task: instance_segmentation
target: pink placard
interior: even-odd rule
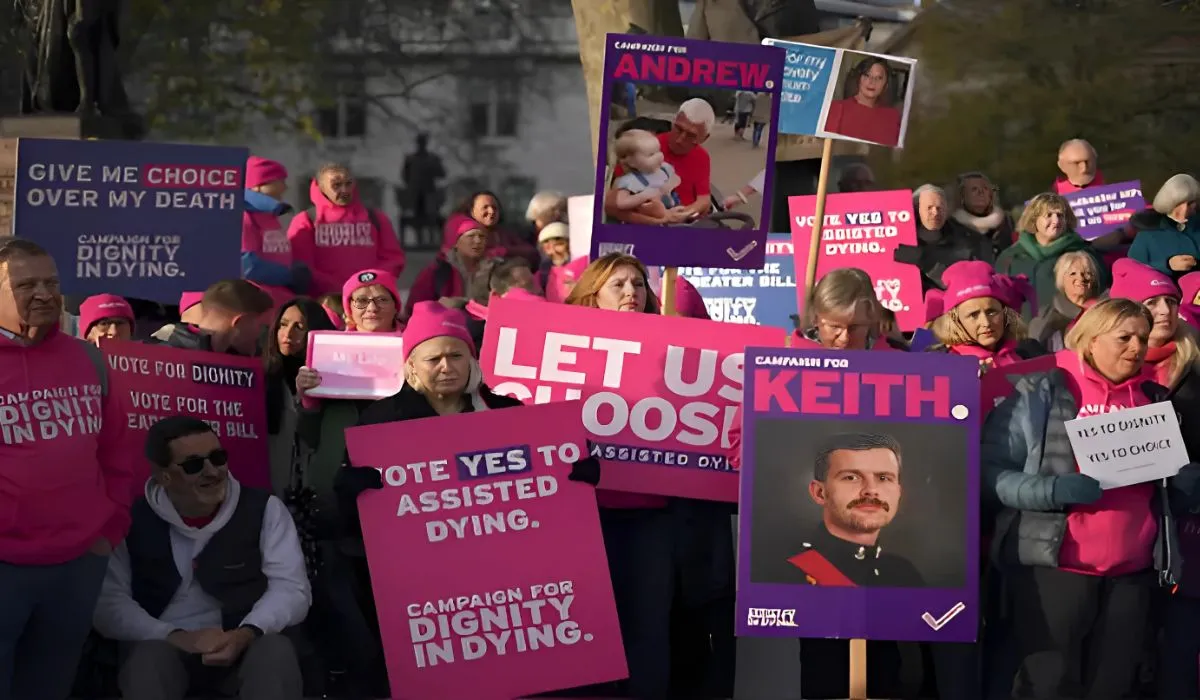
[[[875,284],[875,291],[882,304],[896,314],[899,329],[910,331],[925,324],[921,272],[916,266],[894,261],[895,250],[902,245],[913,246],[917,242],[911,190],[836,194],[827,195],[821,245],[817,269],[817,280],[835,268],[856,267],[868,273]],[[797,275],[807,269],[816,196],[794,196],[788,198],[792,237]],[[805,288],[797,285],[797,304],[802,315],[805,304]]]
[[[305,393],[311,398],[360,400],[385,398],[400,392],[404,381],[403,372],[404,363],[402,338],[398,335],[378,333],[352,333],[336,331],[313,331],[308,334],[307,365],[320,373],[321,385]]]
[[[345,436],[352,464],[381,466],[386,487],[361,495],[358,505],[390,682],[394,700],[466,699],[499,700],[625,678],[627,671],[593,486],[569,480],[571,463],[586,455],[586,441],[577,413],[554,406],[531,406],[353,428]]]
[[[752,326],[638,313],[620,313],[582,307],[548,304],[529,314],[530,305],[501,299],[491,306],[481,355],[487,384],[494,390],[535,404],[578,399],[584,426],[604,463],[601,487],[610,490],[733,502],[737,501],[738,475],[730,460],[729,433],[742,397],[742,356],[746,346],[785,347],[786,331],[768,326]]]
[[[106,340],[101,344],[112,374],[113,390],[128,392],[128,451],[143,455],[145,437],[151,425],[162,418],[175,415],[190,415],[207,421],[214,429],[230,456],[229,468],[233,476],[246,486],[271,489],[263,366],[261,360],[217,353],[177,349],[165,346]],[[147,462],[145,475],[149,476],[150,466]]]

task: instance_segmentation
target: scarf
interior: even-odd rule
[[[1172,359],[1176,350],[1176,341],[1171,341],[1157,348],[1152,347],[1147,350],[1144,364],[1154,372],[1155,381],[1165,387],[1170,387],[1170,377],[1173,367]]]
[[[954,212],[953,219],[959,223],[970,228],[983,235],[987,235],[1005,223],[1005,212],[994,208],[989,214],[982,216],[977,216],[969,212],[963,207]]]

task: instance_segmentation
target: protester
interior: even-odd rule
[[[518,400],[492,392],[483,382],[482,370],[478,364],[476,347],[467,331],[464,314],[456,309],[449,309],[435,302],[426,302],[416,306],[404,333],[405,382],[400,392],[388,398],[375,402],[362,412],[358,425],[369,425],[438,417],[487,410],[518,407],[522,405]],[[357,497],[364,491],[384,487],[379,469],[361,465],[352,465],[347,458],[337,473],[335,484],[345,522],[344,530],[350,537],[362,537],[357,511]],[[574,463],[569,479],[594,484],[599,482],[600,464],[590,456]]]
[[[694,641],[701,641],[707,657],[690,665],[707,674],[708,691],[718,698],[731,694],[733,663],[732,609],[733,593],[732,508],[727,504],[604,491],[597,492],[609,565],[630,675],[627,683],[630,696],[641,699],[666,698],[670,686],[672,658]],[[618,312],[659,314],[659,303],[648,283],[648,272],[639,260],[629,255],[610,254],[591,262],[571,290],[564,303]],[[693,627],[681,638],[672,634],[672,611]]]
[[[469,290],[469,299],[465,307],[467,327],[476,347],[482,347],[487,313],[487,306],[493,296],[513,299],[545,301],[540,292],[540,288],[530,267],[528,261],[523,258],[495,258],[484,261]]]
[[[202,310],[200,306],[205,292],[186,292],[181,295],[180,302],[180,323],[187,325],[196,325],[202,314]]]
[[[1099,272],[1098,287],[1102,290],[1108,289],[1111,279],[1097,252],[1075,232],[1077,221],[1070,205],[1060,194],[1043,193],[1034,197],[1025,208],[1018,223],[1019,240],[999,255],[995,267],[998,273],[1012,276],[1025,275],[1032,281],[1037,299],[1052,299],[1056,291],[1055,267],[1059,258],[1068,252],[1081,251],[1093,257]]]
[[[702,98],[692,98],[683,102],[677,111],[669,131],[657,134],[665,164],[672,166],[681,183],[674,189],[681,205],[668,212],[667,222],[674,224],[685,223],[710,213],[713,204],[711,196],[711,157],[702,145],[709,137],[716,120],[712,106]],[[660,224],[664,222],[647,217],[645,221],[639,221],[637,212],[623,214],[616,205],[617,191],[610,188],[605,196],[604,208],[606,216],[631,223]],[[615,139],[634,125],[626,124],[613,135]],[[619,167],[614,170],[614,179],[625,173]]]
[[[397,280],[384,269],[370,269],[356,272],[344,283],[342,290],[342,307],[347,310],[346,321],[346,330],[350,332],[383,333],[398,334],[404,329],[400,319],[403,301],[398,290]]]
[[[566,197],[560,192],[548,190],[543,190],[534,194],[527,207],[525,217],[532,230],[532,238],[538,240],[540,248],[542,241],[541,233],[549,226],[556,224],[564,224],[567,220],[568,202]],[[546,252],[543,246],[543,253]]]
[[[296,298],[281,306],[268,334],[264,355],[267,417],[267,431],[270,443],[271,481],[275,495],[282,497],[288,488],[296,485],[298,468],[295,439],[298,420],[297,410],[296,379],[300,368],[305,365],[307,352],[307,339],[309,331],[331,331],[338,330],[326,310],[314,301],[306,298]]]
[[[1142,648],[1144,631],[1156,582],[1171,586],[1179,579],[1178,545],[1172,511],[1176,504],[1193,505],[1200,467],[1188,466],[1169,482],[1169,495],[1153,482],[1103,490],[1095,479],[1079,472],[1068,438],[1066,421],[1147,404],[1164,398],[1166,391],[1141,374],[1153,323],[1149,310],[1128,299],[1108,299],[1089,308],[1066,336],[1067,349],[1058,353],[1058,368],[1018,378],[1014,394],[1000,403],[986,418],[981,453],[982,495],[1004,508],[997,520],[994,550],[1002,558],[1021,670],[1013,697],[1054,698],[1064,697],[1121,698],[1131,687]]]
[[[1054,183],[1053,193],[1062,195],[1080,191],[1088,187],[1101,186],[1105,184],[1103,174],[1099,171],[1097,153],[1088,141],[1081,139],[1071,139],[1060,145],[1057,158],[1057,166],[1061,173]]]
[[[983,172],[968,172],[958,176],[955,195],[956,205],[952,216],[954,220],[963,226],[978,233],[991,241],[994,253],[998,253],[1016,242],[1017,238],[1015,226],[1011,216],[1001,207],[996,197],[997,189]]]
[[[951,265],[943,275],[946,285],[946,291],[932,290],[925,295],[926,316],[939,343],[928,349],[977,358],[983,369],[1008,365],[1045,354],[1045,349],[1037,341],[1029,339],[1026,326],[1020,315],[1020,306],[1032,291],[1026,280],[1014,280],[996,274],[990,265],[981,261],[963,261]]]
[[[1150,313],[1153,321],[1145,361],[1150,377],[1159,384],[1169,389],[1176,386],[1187,377],[1200,355],[1195,336],[1179,314],[1181,292],[1170,276],[1127,257],[1118,261],[1113,268],[1113,284],[1109,297],[1127,299],[1143,304]]]
[[[291,220],[287,234],[295,260],[306,265],[313,275],[308,292],[317,295],[336,293],[351,274],[362,269],[381,269],[398,278],[405,266],[405,256],[389,219],[380,211],[368,208],[361,202],[355,181],[348,167],[340,164],[326,164],[319,169],[311,183],[309,193],[314,208],[298,214]]]
[[[290,241],[279,219],[291,211],[292,207],[282,199],[287,189],[287,169],[278,162],[252,155],[247,161],[242,230],[242,251],[241,262],[243,278],[260,285],[275,299],[277,304],[285,302],[293,296],[307,292],[312,280],[311,272],[307,266],[293,259]]]
[[[122,644],[119,686],[125,700],[182,700],[197,688],[255,700],[295,700],[303,696],[301,672],[294,645],[284,633],[304,621],[311,603],[311,592],[295,526],[285,504],[269,493],[241,486],[228,472],[228,455],[210,425],[199,418],[183,415],[162,419],[149,428],[144,455],[156,469],[133,507],[129,536],[111,555],[93,619],[98,633]],[[241,570],[231,578],[229,569]]]
[[[1063,254],[1054,265],[1056,292],[1029,324],[1029,336],[1051,352],[1056,352],[1065,348],[1065,335],[1078,317],[1101,294],[1097,282],[1099,275],[1096,258],[1084,251],[1078,250]]]
[[[799,325],[794,334],[795,338],[817,343],[825,348],[839,350],[908,350],[903,344],[887,337],[880,329],[882,309],[874,290],[874,285],[868,274],[856,268],[838,268],[825,275],[809,293]]]
[[[1138,232],[1129,251],[1129,257],[1152,267],[1176,279],[1194,270],[1200,257],[1200,219],[1197,215],[1197,210],[1200,205],[1200,182],[1190,175],[1178,173],[1167,180],[1154,197],[1153,209],[1157,216],[1152,218],[1157,223],[1147,224]]]
[[[24,700],[64,700],[70,692],[110,553],[126,536],[139,461],[124,449],[128,410],[98,349],[57,329],[63,303],[56,264],[44,249],[26,238],[4,238],[0,244],[0,393],[10,396],[10,410],[28,417],[5,422],[0,487],[0,662],[0,697]],[[73,395],[67,416],[47,396]]]
[[[472,219],[461,219],[452,237],[447,239],[434,261],[419,273],[410,290],[404,317],[410,316],[417,304],[427,301],[442,301],[446,304],[460,308],[465,307],[468,289],[479,270],[479,265],[487,258],[505,254],[502,249],[488,249],[488,232]]]
[[[537,249],[533,243],[535,236],[523,236],[502,227],[502,211],[499,198],[490,191],[478,191],[466,198],[457,211],[457,216],[450,218],[444,231],[445,237],[444,242],[452,245],[451,238],[456,238],[464,230],[459,224],[465,220],[473,221],[486,235],[486,249],[503,249],[509,255],[521,256],[529,260],[531,265],[536,266],[540,260]]]
[[[537,270],[537,277],[539,285],[544,289],[548,282],[550,270],[567,264],[570,260],[569,231],[567,224],[560,222],[553,222],[542,228],[538,235],[538,242],[542,255],[542,259]]]
[[[259,341],[266,321],[265,317],[274,306],[274,300],[264,291],[246,280],[229,280],[215,283],[206,290],[198,307],[200,312],[192,325],[170,324],[156,331],[149,342],[182,349],[199,350],[248,356],[257,355]]]
[[[900,246],[893,255],[896,261],[917,266],[922,272],[923,291],[943,287],[942,274],[949,266],[961,261],[980,260],[989,264],[994,260],[991,241],[979,233],[950,219],[946,195],[941,188],[928,184],[918,187],[913,193],[913,206],[917,221],[917,243],[916,247]]]
[[[98,345],[101,339],[128,341],[132,339],[135,326],[134,310],[124,298],[115,295],[101,294],[84,299],[80,307],[79,335],[87,341]]]

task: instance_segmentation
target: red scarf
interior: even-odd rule
[[[1170,377],[1172,370],[1172,359],[1176,350],[1176,344],[1174,340],[1156,348],[1152,347],[1147,350],[1145,361],[1146,368],[1152,372],[1156,382],[1166,387],[1170,387]]]

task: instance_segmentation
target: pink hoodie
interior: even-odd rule
[[[245,211],[243,215],[241,252],[246,253],[253,253],[266,261],[290,267],[293,261],[292,248],[287,234],[277,216],[269,212]],[[287,288],[260,284],[258,286],[272,296],[277,307],[291,300],[297,295]]]
[[[1068,508],[1067,527],[1059,552],[1059,568],[1082,574],[1113,576],[1145,570],[1153,565],[1153,549],[1158,527],[1152,504],[1156,487],[1152,482],[1105,490],[1099,500],[1093,504],[1072,506]],[[1150,402],[1140,389],[1147,378],[1144,373],[1115,386],[1069,349],[1055,353],[1059,364],[1068,374],[1073,393],[1079,401],[1079,418],[1145,405]]]
[[[953,354],[976,358],[981,364],[990,360],[990,367],[1005,367],[1025,360],[1016,351],[1016,343],[1011,340],[1005,340],[998,349],[990,350],[978,345],[970,344],[958,345],[949,347],[948,351]]]
[[[127,535],[141,452],[130,452],[126,437],[127,407],[109,372],[108,393],[102,397],[97,367],[83,342],[55,329],[37,346],[27,346],[0,333],[0,442],[4,444],[0,465],[0,562],[18,565],[52,565],[69,561],[86,553],[101,536],[115,548]]]
[[[374,268],[382,269],[399,278],[404,267],[405,256],[388,218],[380,212],[376,212],[377,230],[367,209],[361,202],[356,189],[350,205],[344,207],[327,200],[314,178],[310,185],[310,197],[316,206],[315,223],[305,211],[292,218],[287,234],[295,259],[306,264],[313,274],[312,296],[340,293],[343,283],[357,271]]]

